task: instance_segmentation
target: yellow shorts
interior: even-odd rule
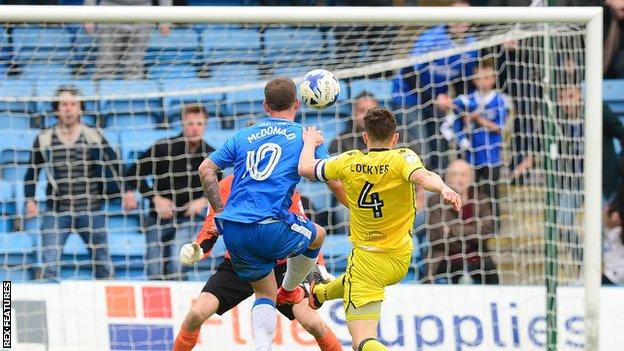
[[[390,253],[386,252],[373,252],[367,251],[354,247],[348,259],[347,268],[345,274],[343,296],[344,300],[344,304],[347,321],[357,319],[379,319],[379,313],[372,310],[370,312],[360,313],[356,310],[371,302],[378,302],[384,300],[384,295],[385,287],[400,282],[407,274],[412,255],[412,248],[401,253],[394,252]]]

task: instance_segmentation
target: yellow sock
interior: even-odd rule
[[[375,339],[371,338],[362,341],[358,347],[357,351],[388,351],[388,347],[387,349],[382,343]]]
[[[325,284],[319,284],[315,286],[314,291],[319,302],[324,303],[325,301],[338,299],[343,298],[344,281],[345,275],[343,274],[334,280],[329,283]]]

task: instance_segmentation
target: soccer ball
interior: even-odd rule
[[[301,97],[305,104],[310,107],[319,110],[321,110],[331,106],[336,102],[340,91],[340,85],[338,80],[333,73],[323,69],[315,69],[305,75],[300,86]]]

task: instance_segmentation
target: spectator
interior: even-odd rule
[[[182,133],[174,137],[157,141],[153,146],[140,155],[137,161],[126,171],[127,185],[123,203],[125,209],[131,210],[137,207],[135,189],[151,201],[151,209],[144,222],[146,229],[146,273],[148,278],[153,280],[172,279],[183,279],[184,277],[177,255],[182,245],[193,240],[193,236],[201,226],[208,200],[204,197],[197,169],[201,163],[214,149],[202,139],[206,129],[207,113],[201,104],[185,105],[182,110]],[[153,177],[153,185],[149,185],[146,179],[149,175]]]
[[[352,118],[348,123],[346,128],[332,141],[328,152],[332,155],[355,149],[366,150],[367,148],[362,138],[362,133],[364,130],[364,114],[370,109],[379,106],[379,102],[373,94],[367,91],[363,91],[357,96],[355,98],[352,104]]]
[[[145,71],[144,58],[152,26],[147,24],[99,24],[96,30],[95,23],[84,23],[85,30],[91,35],[96,34],[98,46],[96,69],[93,79],[143,79]],[[100,0],[99,6],[152,6],[152,0]],[[162,35],[168,35],[171,27],[167,24],[161,24],[159,28]],[[172,6],[172,0],[158,0],[159,6]],[[96,0],[85,0],[83,5],[96,6]]]
[[[476,168],[476,180],[484,192],[498,199],[497,183],[499,182],[502,165],[502,134],[508,116],[512,108],[510,98],[506,95],[495,89],[496,79],[494,64],[492,60],[484,60],[475,68],[473,82],[477,90],[469,95],[461,95],[452,101],[444,94],[438,95],[437,104],[441,109],[446,110],[452,108],[459,117],[455,120],[454,130],[459,148],[464,151],[465,159]]]
[[[472,186],[474,179],[474,173],[470,165],[466,161],[460,159],[450,162],[444,181],[461,196],[463,204],[461,218],[457,218],[457,213],[449,206],[445,205],[439,195],[433,195],[428,199],[427,212],[427,222],[429,247],[427,269],[428,281],[435,283],[444,283],[451,282],[455,284],[461,281],[470,280],[477,283],[492,284],[498,284],[499,280],[495,263],[492,259],[488,249],[486,239],[494,234],[494,218],[492,214],[492,206],[488,196]]]
[[[608,207],[604,213],[604,223],[605,227],[603,237],[603,270],[602,283],[605,285],[624,285],[624,234],[622,230],[621,210],[618,203],[614,203]]]
[[[432,61],[401,69],[398,76],[394,79],[393,108],[400,111],[402,127],[405,131],[402,142],[410,146],[418,140],[425,140],[426,146],[420,148],[429,169],[440,171],[444,169],[445,159],[442,155],[447,151],[448,147],[446,141],[440,137],[440,123],[444,115],[434,106],[433,102],[438,94],[447,94],[451,86],[456,94],[466,93],[470,88],[467,80],[461,79],[470,75],[477,60],[478,51],[470,51],[439,58]],[[469,31],[471,26],[465,22],[446,25],[439,25],[431,28],[421,33],[413,45],[412,56],[424,55],[436,51],[446,50],[476,42],[474,37]],[[456,0],[452,6],[469,6],[468,2],[463,0]]]
[[[618,185],[622,180],[621,174],[619,174],[617,167],[612,166],[620,163],[620,161],[614,147],[613,139],[616,139],[624,149],[624,126],[618,117],[612,111],[607,104],[603,104],[603,160],[602,164],[603,180],[603,199],[608,202],[612,200],[616,194]]]
[[[43,215],[42,230],[42,279],[58,279],[63,247],[71,231],[75,230],[85,243],[92,261],[96,278],[104,279],[112,277],[111,261],[108,250],[103,203],[106,199],[105,194],[109,191],[106,176],[106,168],[111,170],[116,179],[120,179],[121,164],[116,153],[103,135],[97,130],[81,123],[82,105],[79,92],[72,86],[58,88],[56,92],[57,101],[52,102],[58,121],[57,125],[39,133],[32,148],[31,164],[25,176],[26,218],[38,216],[38,205],[35,199],[35,185],[40,171],[44,170],[48,180],[47,188],[46,211]]]

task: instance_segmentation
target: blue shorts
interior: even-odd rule
[[[270,220],[259,223],[243,223],[224,220],[218,221],[222,228],[218,228],[222,231],[224,242],[231,256],[231,260],[235,271],[242,280],[250,282],[259,280],[267,276],[273,269],[277,260],[302,254],[316,238],[316,229],[313,223],[307,219],[294,214],[285,220]]]

